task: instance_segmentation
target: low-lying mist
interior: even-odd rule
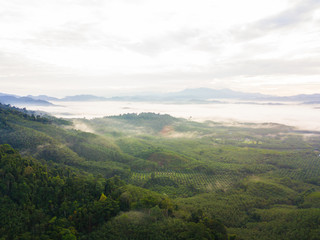
[[[185,104],[165,103],[135,102],[102,101],[100,102],[57,102],[55,106],[30,106],[29,110],[38,110],[45,111],[57,117],[70,118],[85,118],[89,119],[121,114],[128,113],[154,112],[156,113],[169,114],[175,117],[180,117],[197,121],[201,121],[210,120],[220,122],[243,122],[264,123],[268,122],[284,124],[296,127],[300,129],[316,131],[320,131],[320,110],[319,105],[305,105],[290,103],[291,104],[273,105],[238,103],[232,103],[218,104],[214,103],[206,104]]]

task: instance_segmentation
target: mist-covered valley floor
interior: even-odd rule
[[[199,122],[184,118],[178,118],[165,114],[145,113],[132,113],[92,119],[77,118],[63,119],[47,116],[37,116],[28,111],[0,105],[0,144],[10,144],[1,146],[1,176],[0,235],[5,239],[309,239],[320,239],[320,131],[304,130],[277,123],[258,123],[206,121]]]
[[[156,102],[139,102],[117,101],[99,101],[67,102],[51,102],[55,104],[51,106],[41,106],[33,105],[27,106],[28,109],[47,112],[57,117],[68,118],[85,118],[89,119],[122,114],[131,113],[153,112],[157,113],[166,114],[179,118],[191,119],[195,121],[202,122],[208,120],[219,122],[231,123],[235,122],[266,123],[272,122],[296,127],[300,129],[315,131],[320,131],[320,115],[319,104],[302,104],[299,102],[281,102],[259,101],[247,101],[223,100],[223,102],[217,103],[182,103],[170,102],[166,103]],[[24,104],[19,107],[24,107]]]

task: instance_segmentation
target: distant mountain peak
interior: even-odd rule
[[[0,102],[4,104],[9,104],[14,105],[18,104],[19,105],[35,105],[44,106],[53,105],[53,104],[47,101],[43,100],[39,100],[28,97],[18,97],[11,95],[0,95]]]
[[[52,101],[56,101],[60,99],[53,97],[45,95],[40,95],[36,96],[30,95],[25,96],[33,99],[36,100]]]
[[[59,100],[64,101],[104,101],[108,99],[104,97],[97,97],[99,96],[84,94],[80,94],[82,95],[67,96]]]

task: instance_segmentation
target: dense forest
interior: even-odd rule
[[[241,123],[225,124],[210,121],[201,123],[153,113],[127,114],[89,120],[83,119],[64,120],[0,104],[0,213],[0,239],[216,239],[260,239],[301,239],[316,240],[320,238],[320,132],[300,131],[292,127],[272,123],[256,124]]]

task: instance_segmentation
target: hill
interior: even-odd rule
[[[107,99],[103,97],[99,97],[92,95],[76,95],[74,96],[68,96],[58,100],[61,101],[103,101],[107,100]]]
[[[25,111],[9,107],[4,105],[0,105],[0,144],[9,144],[20,151],[25,155],[30,155],[39,159],[43,159],[49,162],[60,163],[66,165],[71,166],[94,173],[104,173],[102,175],[111,177],[116,174],[124,176],[129,174],[128,168],[120,162],[130,161],[130,157],[124,155],[120,152],[118,147],[110,140],[93,134],[78,131],[70,129],[72,123],[64,120],[57,119],[53,117],[46,117],[36,116]]]
[[[250,93],[235,91],[228,89],[222,89],[200,88],[196,88],[192,89],[186,89],[182,91],[178,92],[164,93],[159,93],[151,94],[116,97],[109,98],[109,100],[120,101],[150,101],[173,102],[191,102],[195,103],[200,102],[200,103],[211,102],[219,103],[218,99],[229,99],[247,101],[276,101],[283,102],[294,101],[303,103],[306,102],[310,102],[319,101],[320,95],[318,94],[304,94],[285,97],[283,96],[277,96],[267,95],[259,93]]]
[[[45,95],[39,95],[37,96],[29,95],[25,97],[31,98],[36,100],[51,101],[57,101],[60,99],[53,97],[52,97]]]
[[[46,234],[52,238],[48,231],[60,229],[60,239],[64,233],[73,234],[75,239],[104,239],[109,235],[111,239],[123,239],[126,234],[135,234],[135,239],[145,239],[145,236],[150,236],[150,239],[189,239],[199,235],[202,239],[227,239],[225,225],[229,234],[229,239],[318,239],[320,175],[319,147],[319,132],[305,132],[283,125],[267,123],[262,124],[235,123],[228,126],[217,122],[208,121],[201,123],[153,113],[125,114],[97,119],[75,119],[73,122],[48,116],[38,116],[24,109],[13,108],[6,105],[0,105],[0,144],[10,144],[22,154],[22,162],[18,164],[13,161],[19,161],[18,152],[5,145],[1,164],[0,187],[4,199],[11,199],[10,208],[15,209],[14,216],[25,216],[22,212],[31,211],[33,216],[44,216],[39,218],[44,225],[39,225],[39,221],[25,220],[28,226],[18,225],[18,218],[12,217],[13,225],[9,222],[1,222],[2,230],[13,229],[11,235],[23,239],[27,236],[36,239],[37,233]],[[43,204],[40,199],[38,206],[34,199],[45,193],[46,186],[57,186],[57,197],[47,194],[49,198]],[[25,178],[33,181],[41,177],[44,185],[36,185],[41,193],[34,190]],[[29,173],[32,169],[47,169],[47,175],[35,173],[34,178]],[[90,129],[90,133],[75,130],[74,122]],[[28,200],[34,210],[28,210],[21,205]],[[19,202],[19,193],[27,189],[24,198]],[[98,215],[104,205],[107,215]],[[5,217],[8,207],[0,208]],[[55,202],[65,196],[61,202],[48,204],[47,201]],[[109,199],[107,206],[98,202]],[[22,226],[19,229],[8,226]]]
[[[15,95],[3,94],[0,93],[0,100],[3,99],[3,104],[16,104],[51,105],[50,101],[71,101],[75,102],[92,101],[121,101],[144,102],[167,102],[200,103],[225,103],[224,99],[243,101],[249,101],[250,104],[256,104],[260,101],[287,102],[299,102],[303,104],[317,104],[320,100],[320,94],[303,94],[291,96],[279,96],[267,95],[259,93],[253,93],[241,92],[228,89],[195,88],[191,89],[186,89],[178,92],[162,93],[147,93],[139,95],[135,94],[127,96],[115,96],[107,98],[99,96],[84,94],[81,95],[67,96],[63,98],[57,98],[44,95],[35,96],[29,95],[25,97],[20,97]],[[275,104],[274,102],[269,104]]]
[[[320,191],[319,177],[320,169],[319,152],[318,148],[319,142],[319,132],[306,133],[284,125],[268,123],[257,124],[239,123],[227,126],[221,123],[213,122],[198,123],[182,119],[173,118],[169,116],[150,113],[128,114],[89,120],[80,120],[95,132],[103,136],[113,137],[116,143],[124,153],[149,162],[131,167],[131,183],[175,198],[175,203],[179,205],[181,211],[192,212],[191,218],[203,219],[207,216],[214,216],[221,220],[223,224],[227,226],[229,232],[237,235],[237,239],[309,239],[317,236],[317,226],[305,227],[313,222],[320,222],[319,206],[315,207],[314,203],[308,205],[309,200]],[[276,229],[277,233],[270,234],[270,229]],[[292,220],[292,218],[299,218],[301,222]],[[304,235],[305,228],[308,228],[308,234]],[[277,218],[278,214],[283,214],[281,218]]]
[[[43,106],[47,106],[54,105],[48,101],[35,99],[28,97],[17,97],[17,96],[1,94],[0,97],[0,103],[5,104],[9,104],[14,105],[18,104],[19,105],[32,105]]]
[[[196,222],[173,218],[174,209],[170,199],[154,192],[137,187],[127,185],[117,177],[106,180],[98,176],[93,178],[86,175],[79,175],[68,168],[62,168],[57,165],[53,169],[31,158],[22,158],[19,153],[8,145],[0,145],[0,164],[1,168],[0,189],[0,235],[2,239],[117,239],[131,238],[138,239],[188,239],[195,235],[210,239],[227,239],[226,229],[219,221],[212,219]]]

